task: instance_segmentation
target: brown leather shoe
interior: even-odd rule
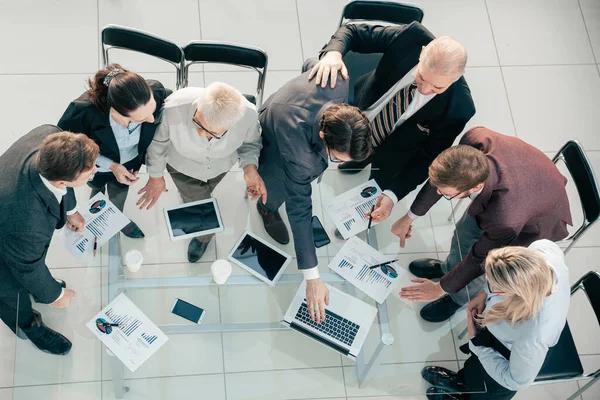
[[[284,245],[289,243],[289,234],[287,228],[280,215],[278,211],[272,212],[266,210],[262,208],[257,201],[257,209],[259,214],[262,218],[264,225],[266,231],[273,239],[279,243]]]

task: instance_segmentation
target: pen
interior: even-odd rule
[[[103,323],[103,326],[106,327],[121,327],[121,325],[120,324],[110,323]]]
[[[373,269],[379,267],[398,261],[398,259],[394,259],[386,262],[374,265],[369,267],[369,269]]]
[[[372,222],[373,215],[372,214],[375,208],[375,204],[374,203],[370,211],[370,215],[367,229],[369,230],[371,226]]]
[[[98,237],[96,235],[94,238],[93,254],[94,258],[96,256],[97,248],[97,241]]]

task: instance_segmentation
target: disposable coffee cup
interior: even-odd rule
[[[129,250],[125,255],[125,262],[127,269],[131,272],[136,272],[140,269],[143,262],[143,257],[142,253],[137,250]]]
[[[211,266],[211,271],[213,275],[213,278],[216,283],[220,285],[225,283],[231,274],[232,272],[232,266],[228,261],[223,259],[219,259],[214,262]]]

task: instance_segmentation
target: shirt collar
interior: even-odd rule
[[[115,128],[126,129],[130,131],[140,125],[136,123],[132,122],[129,123],[127,128],[123,127],[123,126],[113,119],[112,114],[113,109],[112,106],[109,110],[109,122],[114,131]]]
[[[476,199],[483,190],[484,186],[485,188],[485,183],[484,185],[481,189],[470,194],[469,197],[472,201]]]
[[[67,194],[67,189],[65,188],[60,188],[56,187],[53,185],[45,178],[40,174],[40,178],[42,182],[50,192],[54,195],[58,202],[60,204],[62,200],[62,197]]]

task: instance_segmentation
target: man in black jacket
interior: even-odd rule
[[[63,355],[70,351],[71,343],[67,338],[43,324],[40,313],[32,309],[29,294],[33,295],[37,302],[60,308],[67,307],[75,295],[74,291],[67,289],[64,282],[55,280],[46,265],[45,260],[53,233],[64,226],[75,231],[83,231],[85,222],[83,218],[76,210],[76,201],[73,188],[86,184],[96,171],[95,163],[98,153],[98,146],[85,135],[63,132],[53,125],[44,125],[35,129],[18,140],[0,158],[0,170],[4,172],[0,186],[0,317],[7,326],[22,338],[28,338],[41,350],[52,354]]]
[[[384,53],[377,68],[364,76],[356,77],[354,104],[365,112],[371,123],[374,156],[365,162],[342,163],[339,168],[348,172],[360,170],[372,161],[373,176],[384,191],[373,214],[373,220],[378,222],[389,217],[394,204],[426,180],[428,167],[438,154],[451,146],[475,111],[469,88],[463,76],[467,58],[466,50],[457,42],[446,35],[436,39],[421,23],[414,22],[407,25],[385,27],[362,24],[350,24],[340,27],[320,53],[320,60],[311,71],[309,80],[316,76],[315,83],[324,87],[331,79],[331,87],[336,85],[338,71],[345,80],[349,76],[341,57],[350,51],[358,53]]]

